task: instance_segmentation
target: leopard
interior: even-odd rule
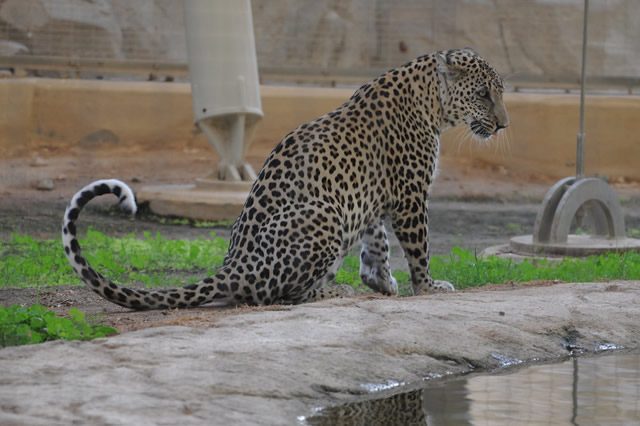
[[[77,236],[76,222],[83,208],[93,197],[114,193],[122,210],[134,214],[137,208],[134,192],[123,182],[116,179],[94,181],[74,195],[65,211],[62,226],[62,242],[67,259],[80,279],[97,294],[118,305],[135,310],[186,308],[217,302],[234,305],[299,304],[352,294],[352,287],[330,285],[344,257],[360,242],[360,276],[363,284],[382,295],[397,295],[398,285],[390,270],[390,247],[385,223],[390,224],[407,260],[413,295],[455,290],[451,283],[432,279],[430,272],[428,204],[430,190],[437,174],[441,134],[448,129],[462,124],[479,143],[486,143],[510,125],[503,99],[505,82],[497,71],[471,48],[436,51],[423,55],[383,74],[359,87],[346,102],[332,111],[289,132],[269,154],[250,190],[240,214],[232,226],[228,251],[220,268],[197,283],[175,288],[151,290],[123,287],[113,282],[94,269],[83,255]]]

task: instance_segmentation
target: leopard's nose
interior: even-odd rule
[[[496,126],[495,130],[492,133],[494,136],[498,134],[500,130],[501,130],[507,127],[508,126],[508,122],[506,125],[500,124],[502,123],[497,123]]]

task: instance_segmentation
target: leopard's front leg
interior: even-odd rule
[[[388,295],[397,295],[398,291],[396,279],[391,275],[389,260],[389,245],[384,223],[381,221],[366,228],[362,236],[361,241],[362,246],[360,257],[360,276],[363,283],[367,286],[375,291]]]
[[[410,210],[405,210],[396,213],[393,222],[394,231],[404,251],[410,270],[414,295],[418,295],[423,293],[437,291],[455,291],[453,285],[447,281],[433,280],[430,274],[430,256],[428,236],[428,209],[426,200],[421,203],[415,200]]]

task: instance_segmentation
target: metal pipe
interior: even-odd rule
[[[584,0],[583,34],[582,57],[580,91],[580,113],[579,132],[577,138],[576,167],[576,179],[582,179],[584,176],[584,142],[585,138],[584,129],[584,98],[586,74],[585,70],[586,68],[587,42],[588,12],[588,0]]]
[[[245,180],[251,183],[255,178],[255,173],[244,157],[259,120],[263,117],[250,0],[186,0],[184,4],[185,23],[193,108],[195,121],[205,134],[220,157],[217,173],[218,179],[235,182]],[[203,180],[211,180],[211,173]]]

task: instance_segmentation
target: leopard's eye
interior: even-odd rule
[[[482,98],[487,98],[488,96],[488,91],[484,89],[482,89],[477,92],[477,95]]]

